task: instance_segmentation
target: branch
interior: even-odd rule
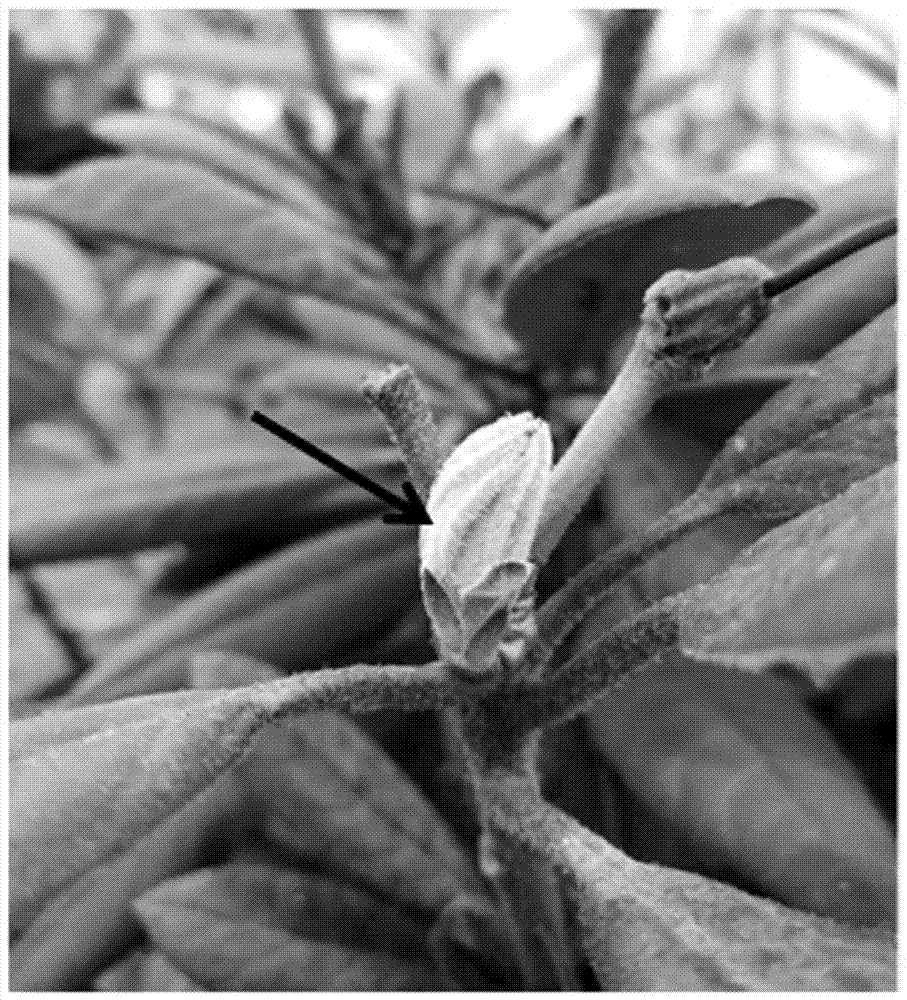
[[[422,389],[411,368],[405,365],[378,372],[368,377],[361,390],[385,420],[392,438],[403,456],[416,490],[423,502],[427,501],[432,484],[443,461],[439,432]]]
[[[631,120],[636,83],[641,71],[647,42],[659,12],[653,9],[631,9],[609,11],[602,29],[598,88],[594,107],[586,128],[581,173],[574,199],[575,205],[585,205],[611,188]]]
[[[677,626],[674,601],[669,597],[649,608],[631,620],[618,626],[584,649],[549,676],[526,682],[512,693],[519,726],[528,731],[560,725],[587,710],[592,704],[619,684],[623,684],[677,641]]]
[[[532,672],[548,663],[556,651],[582,621],[584,617],[605,599],[611,588],[635,569],[687,534],[702,527],[728,510],[734,500],[730,488],[695,494],[663,516],[643,536],[632,538],[608,551],[603,556],[587,565],[546,601],[537,614],[538,641],[530,651],[528,669]]]

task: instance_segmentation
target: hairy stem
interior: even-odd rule
[[[626,623],[621,624],[573,657],[552,675],[530,682],[513,694],[519,706],[518,713],[520,725],[528,730],[559,725],[587,710],[589,706],[617,685],[622,684],[647,665],[661,652],[671,647],[677,641],[677,627],[674,603],[671,598],[666,598]]]
[[[553,470],[550,488],[541,516],[531,558],[540,566],[545,564],[571,522],[576,518],[607,471],[608,460],[622,440],[632,434],[654,405],[659,393],[659,378],[646,363],[642,349],[635,345],[617,377],[590,418],[583,426]]]
[[[574,199],[576,205],[587,204],[611,188],[626,144],[637,80],[640,74],[647,42],[659,12],[646,9],[612,10],[606,14],[602,30],[598,87],[594,105],[585,131],[581,173]]]
[[[636,568],[687,534],[702,527],[729,510],[735,499],[731,487],[701,493],[695,493],[652,525],[645,535],[630,539],[587,565],[546,601],[538,611],[536,619],[539,637],[529,654],[529,670],[538,670],[548,663],[556,651],[582,621],[584,617],[605,599],[611,588]]]
[[[443,461],[439,432],[422,389],[411,368],[405,364],[372,374],[361,387],[363,393],[385,420],[392,438],[401,452],[410,474],[415,489],[422,500],[427,501],[431,486]]]

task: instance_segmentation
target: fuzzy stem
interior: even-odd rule
[[[404,364],[370,375],[362,387],[362,392],[383,417],[393,440],[400,450],[409,471],[415,489],[422,500],[427,501],[431,486],[443,461],[438,429],[422,389],[411,368]]]
[[[622,440],[633,433],[652,408],[659,395],[660,378],[647,363],[643,349],[637,343],[631,351],[617,377],[593,413],[554,468],[549,493],[542,512],[531,558],[540,566],[545,564],[569,525],[578,515],[607,470],[608,460]]]
[[[486,779],[496,771],[483,769],[476,776],[476,788],[482,808],[482,830],[479,848],[480,869],[491,884],[501,913],[511,937],[527,990],[573,991],[579,989],[573,965],[560,884],[547,861],[535,855],[509,831],[492,825],[484,792]],[[508,769],[525,787],[534,798],[540,800],[540,789],[538,776],[528,752],[514,757]]]
[[[677,641],[677,626],[674,602],[668,598],[614,629],[573,657],[553,675],[525,685],[522,690],[514,692],[514,699],[518,704],[519,724],[528,731],[560,725],[579,714],[617,685],[622,684],[650,663],[661,652],[671,647]]]
[[[633,570],[685,535],[702,527],[728,510],[735,499],[731,487],[693,495],[662,517],[643,536],[631,539],[607,552],[600,558],[588,564],[545,602],[537,614],[536,621],[539,637],[528,654],[530,672],[538,671],[550,661],[556,651],[582,621],[584,617],[604,600],[611,588]]]
[[[647,43],[659,12],[655,10],[630,10],[612,10],[605,15],[601,30],[599,78],[596,99],[585,130],[581,171],[574,199],[575,205],[585,205],[613,187],[615,175],[620,164],[632,119],[632,109],[637,81],[641,71]]]

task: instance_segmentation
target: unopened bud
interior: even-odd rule
[[[553,450],[550,431],[545,421],[526,413],[503,417],[468,436],[445,461],[431,489],[427,507],[433,523],[420,529],[421,590],[441,657],[469,679],[486,678],[497,670],[499,647],[514,657],[513,644],[531,633],[532,603],[536,568],[528,559],[549,486]]]
[[[764,294],[763,285],[774,273],[759,261],[751,258],[734,258],[700,271],[674,270],[663,275],[646,290],[639,343],[659,367],[695,377],[707,367],[717,354],[741,346],[771,311],[771,300]]]

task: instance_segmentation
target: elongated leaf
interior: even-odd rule
[[[700,483],[700,489],[709,489],[730,481],[753,469],[767,459],[794,446],[868,404],[877,396],[894,388],[897,360],[897,306],[892,306],[815,363],[805,377],[797,379],[776,394],[740,428],[714,460]]]
[[[422,793],[357,725],[343,716],[328,713],[307,715],[265,735],[236,770],[260,815],[262,832],[296,856],[317,863],[319,871],[361,885],[397,904],[427,915],[439,912],[461,889],[479,890],[477,872],[438,813]]]
[[[91,324],[99,325],[104,305],[104,296],[97,273],[87,256],[68,237],[59,227],[42,220],[14,214],[9,218],[9,254],[12,294],[16,293],[15,269],[27,271],[56,302],[61,314],[55,329],[65,341],[81,328],[87,333],[87,327]]]
[[[591,732],[627,788],[666,823],[691,841],[697,871],[717,878],[726,869],[788,906],[855,924],[894,923],[896,914],[897,855],[891,829],[832,736],[802,704],[792,683],[776,676],[744,676],[724,669],[673,657],[601,700],[586,720]]]
[[[300,711],[336,710],[365,711],[407,703],[414,710],[440,707],[450,696],[443,693],[440,671],[431,667],[393,667],[393,684],[386,682],[380,668],[356,667],[299,675],[269,683],[208,696],[208,692],[186,692],[184,703],[173,697],[143,699],[130,722],[57,745],[16,762],[10,781],[10,921],[15,927],[29,924],[48,900],[84,874],[145,836],[244,756],[256,734],[270,721]],[[21,742],[28,742],[26,719],[18,723]],[[194,709],[203,695],[203,710]]]
[[[358,311],[338,303],[307,296],[294,296],[287,304],[292,320],[302,328],[315,343],[334,350],[347,350],[377,358],[409,364],[418,376],[464,397],[465,405],[471,409],[481,406],[486,412],[487,404],[479,391],[471,388],[460,364],[439,348],[424,342],[407,330],[396,327],[368,311]]]
[[[54,343],[47,335],[47,329],[35,329],[30,337],[22,326],[11,328],[9,362],[9,426],[14,429],[33,420],[53,419],[78,409],[78,364],[75,358]]]
[[[831,500],[853,484],[877,472],[897,459],[897,430],[896,393],[890,392],[825,430],[813,435],[793,448],[766,461],[731,486],[731,492],[739,490],[734,504],[763,518],[788,518]]]
[[[220,270],[202,262],[188,257],[172,262],[165,275],[164,282],[159,292],[150,331],[153,341],[152,355],[158,357],[179,326],[204,297],[224,277]]]
[[[137,901],[139,913],[147,902],[160,910],[208,912],[215,920],[250,921],[280,929],[297,937],[343,945],[368,951],[387,952],[425,961],[428,922],[362,889],[341,881],[275,862],[263,852],[245,850],[222,865],[199,869],[151,888]]]
[[[518,990],[525,985],[500,924],[500,914],[486,898],[464,894],[455,898],[445,907],[432,928],[430,940],[435,960],[453,985],[460,991]]]
[[[97,866],[90,868],[52,900],[16,941],[10,953],[11,988],[30,991],[72,989],[101,969],[128,944],[138,940],[141,931],[130,905],[132,900],[162,881],[209,862],[216,845],[223,840],[229,823],[236,820],[240,798],[232,777],[224,776],[168,819]]]
[[[251,148],[248,142],[231,141],[229,137],[206,127],[196,120],[158,112],[116,112],[105,115],[91,123],[91,133],[129,153],[146,154],[163,159],[180,159],[207,168],[241,185],[278,201],[307,218],[335,230],[349,229],[344,216],[333,209],[315,189],[298,175],[299,163],[294,174],[260,149]],[[375,266],[380,269],[380,258],[375,256]]]
[[[820,689],[830,686],[846,664],[865,655],[894,653],[896,629],[896,465],[892,465],[851,487],[837,498],[771,531],[739,556],[724,574],[679,596],[680,647],[687,655],[752,671],[761,671],[776,663],[790,663],[802,669]]]
[[[195,257],[229,271],[299,293],[311,293],[361,303],[364,308],[395,310],[386,285],[377,280],[389,274],[383,263],[377,266],[374,252],[360,243],[340,243],[322,228],[268,200],[195,165],[138,156],[100,159],[59,172],[48,188],[25,189],[16,202],[20,211],[53,221],[81,238],[113,240],[163,252]]]
[[[584,948],[604,990],[674,991],[741,990],[892,990],[895,982],[895,933],[889,929],[857,929],[795,910],[696,875],[635,861],[552,806],[527,802],[524,789],[501,777],[492,790],[495,820],[551,859],[572,886]]]
[[[438,986],[438,977],[427,964],[381,952],[370,952],[326,942],[297,937],[281,929],[247,918],[213,914],[208,906],[190,907],[159,906],[151,899],[136,904],[148,936],[178,965],[209,991],[338,991],[431,990]]]
[[[135,948],[121,959],[111,965],[94,979],[92,986],[94,992],[188,992],[197,993],[202,989],[172,963],[163,953],[154,949]]]
[[[175,38],[166,33],[141,45],[131,46],[124,55],[126,68],[141,70],[147,67],[191,75],[210,76],[227,79],[254,79],[283,87],[289,83],[306,88],[312,85],[312,66],[303,49],[299,45],[273,44],[206,35],[202,45],[194,38],[187,39]]]
[[[194,452],[182,451],[89,470],[61,481],[58,476],[39,476],[17,479],[10,514],[10,545],[22,562],[48,561],[140,549],[182,540],[198,544],[223,537],[252,525],[268,524],[272,529],[302,527],[311,513],[313,495],[336,484],[337,474],[307,456],[282,451],[268,443],[252,443],[247,436],[245,444]],[[344,451],[343,458],[350,465],[383,481],[400,460],[389,447],[367,451]]]
[[[761,326],[758,335],[752,338],[735,357],[735,365],[812,361],[821,356],[894,304],[896,297],[896,237],[892,236],[844,258],[779,296],[776,307]],[[722,364],[731,366],[730,358]]]
[[[879,56],[870,50],[855,43],[852,38],[809,22],[801,17],[797,17],[795,12],[792,21],[793,28],[799,34],[835,55],[844,61],[851,64],[861,72],[875,78],[875,80],[891,88],[897,88],[897,60]]]
[[[294,659],[302,663],[316,663],[341,649],[349,627],[353,632],[370,628],[371,618],[361,612],[381,591],[382,573],[390,573],[395,586],[406,592],[406,577],[413,595],[417,590],[414,539],[400,551],[398,534],[380,521],[370,520],[293,545],[236,572],[177,607],[174,611],[114,648],[77,683],[66,698],[71,706],[156,690],[166,690],[167,677],[176,688],[189,663],[183,654],[187,648],[236,650],[247,655],[280,654],[280,665],[292,666]],[[335,615],[343,611],[358,618],[339,629]],[[375,606],[376,630],[391,616]],[[390,605],[400,597],[391,586],[384,591]]]

